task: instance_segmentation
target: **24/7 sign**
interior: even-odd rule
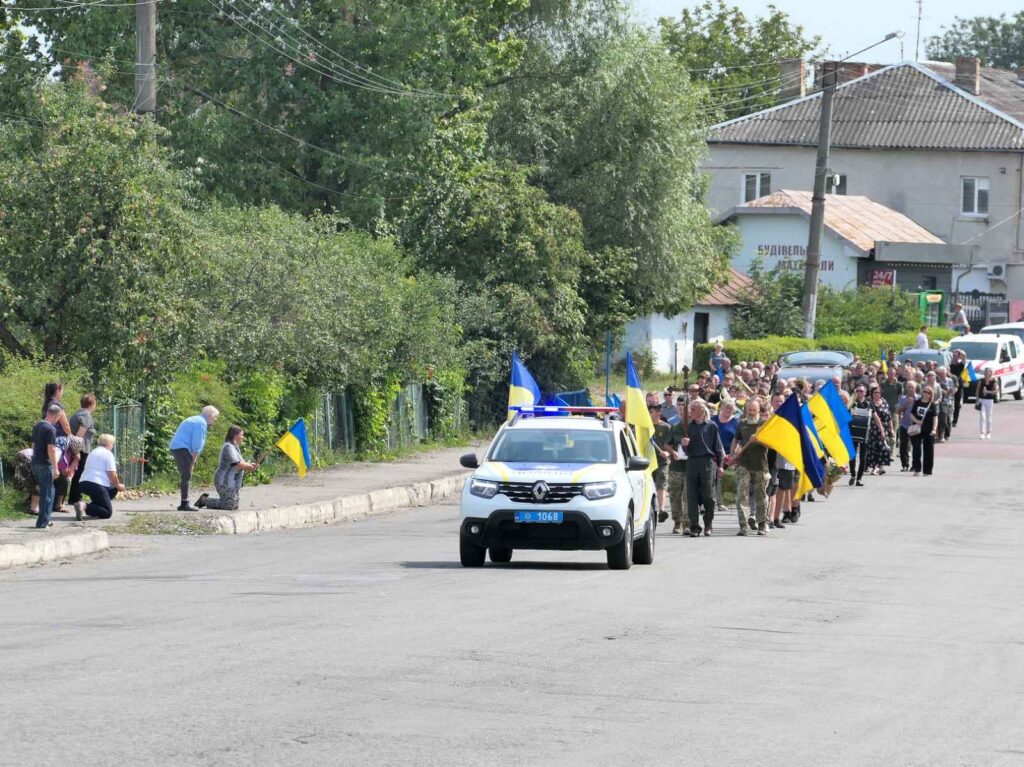
[[[868,275],[867,284],[871,287],[894,287],[896,283],[896,269],[876,269],[868,270]]]

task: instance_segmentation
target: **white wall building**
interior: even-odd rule
[[[627,326],[624,341],[624,348],[633,351],[649,351],[652,355],[655,370],[662,373],[679,373],[683,366],[693,368],[694,344],[730,339],[729,328],[734,307],[741,303],[745,293],[751,289],[752,283],[748,276],[732,269],[728,276],[728,281],[718,287],[700,301],[688,312],[671,317],[655,314],[636,319]]]
[[[956,64],[906,62],[868,72],[866,65],[844,64],[835,96],[829,190],[841,194],[863,196],[903,215],[949,244],[962,247],[963,263],[974,268],[953,271],[952,286],[963,291],[1004,292],[1011,298],[1024,298],[1024,85],[1017,72],[981,67],[976,59],[960,59]],[[817,92],[763,111],[720,124],[713,129],[705,169],[710,175],[708,204],[721,218],[738,206],[782,189],[809,190],[813,182],[821,93]]]

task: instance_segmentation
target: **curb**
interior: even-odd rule
[[[17,566],[41,564],[58,560],[83,556],[105,550],[109,548],[109,539],[106,532],[99,530],[82,530],[84,531],[54,536],[43,532],[26,534],[26,542],[14,543],[0,543],[0,570],[8,569]],[[29,537],[38,535],[38,538]]]
[[[464,482],[472,473],[467,473],[407,486],[383,489],[322,502],[252,511],[240,511],[209,518],[202,521],[211,532],[217,534],[245,534],[280,529],[297,528],[321,524],[328,524],[387,513],[402,509],[424,506],[449,500],[461,492]]]

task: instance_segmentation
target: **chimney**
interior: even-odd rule
[[[835,72],[835,86],[860,78],[876,70],[879,66],[861,62],[848,62],[824,61],[815,63],[815,87],[822,88],[827,73],[830,84],[832,80],[832,73]]]
[[[980,59],[976,57],[957,56],[955,64],[955,84],[959,87],[974,95],[980,95]]]
[[[790,59],[780,62],[781,76],[781,83],[778,103],[782,104],[806,96],[806,88],[807,70],[806,63],[800,59]]]

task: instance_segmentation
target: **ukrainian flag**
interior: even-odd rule
[[[847,449],[848,463],[856,453],[856,448],[853,442],[849,426],[853,419],[832,381],[828,381],[822,388],[819,393],[827,404],[837,425],[844,444]],[[834,453],[833,456],[839,465],[845,465]]]
[[[977,382],[979,378],[975,370],[971,361],[968,361],[964,368],[961,372],[960,377],[964,384],[969,384]]]
[[[277,447],[296,464],[299,477],[303,479],[311,465],[311,460],[305,423],[301,417],[276,443]]]
[[[821,487],[824,483],[824,468],[816,453],[813,441],[804,423],[803,413],[797,395],[793,393],[754,435],[760,443],[774,450],[781,455],[802,474],[800,488]]]
[[[810,399],[806,406],[811,415],[811,419],[815,427],[821,443],[838,465],[843,466],[849,464],[852,455],[849,451],[836,418],[824,397],[819,392]]]
[[[627,423],[633,425],[637,442],[641,455],[649,459],[650,464],[645,475],[645,489],[643,506],[637,522],[644,521],[649,508],[650,498],[650,484],[653,474],[657,467],[657,454],[653,444],[654,428],[635,366],[631,354],[627,354],[626,407],[625,419]]]
[[[511,420],[515,413],[510,409],[517,406],[521,407],[538,405],[541,401],[541,391],[535,380],[514,351],[512,357],[507,420]]]

